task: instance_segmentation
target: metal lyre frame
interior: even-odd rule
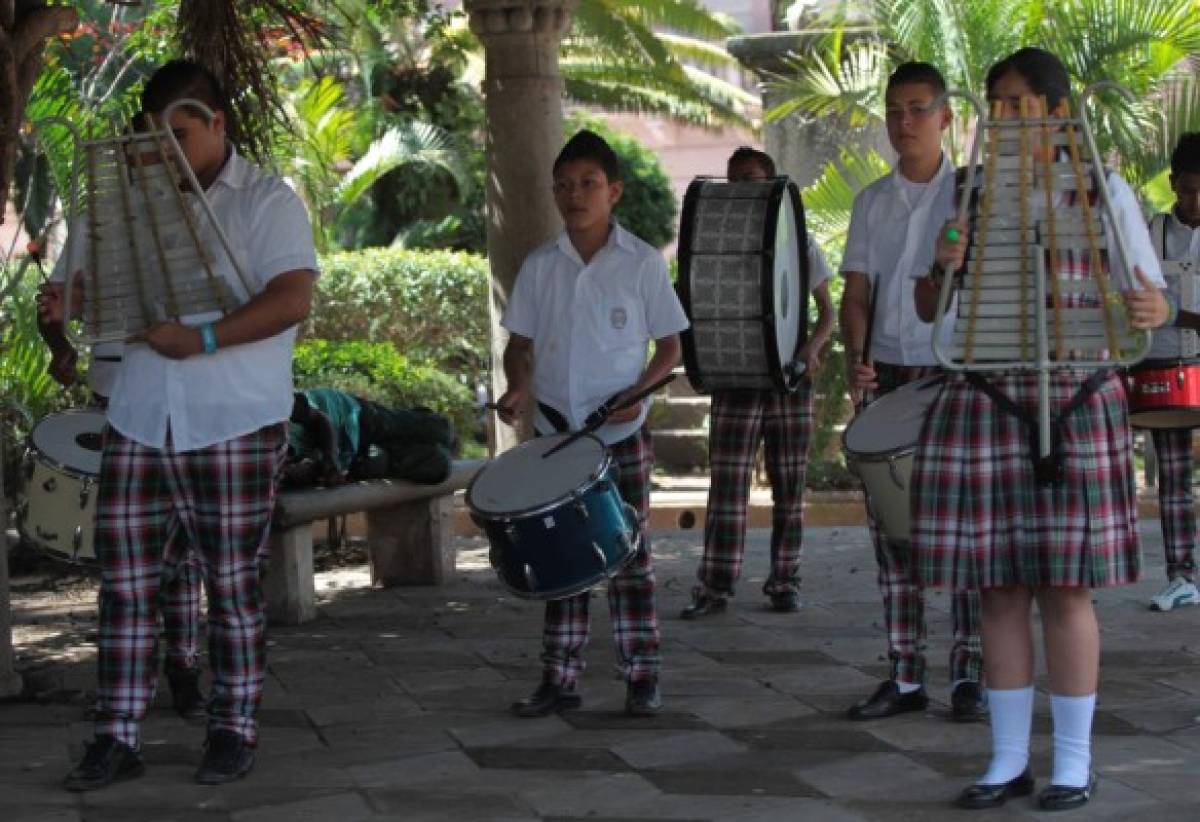
[[[233,294],[229,282],[214,269],[215,261],[201,236],[202,222],[209,224],[248,298],[255,293],[241,263],[168,123],[176,110],[183,108],[196,111],[209,123],[215,115],[203,102],[189,97],[175,101],[156,117],[148,117],[151,129],[140,132],[128,132],[106,140],[83,140],[75,125],[59,117],[36,122],[35,132],[50,124],[66,127],[84,156],[72,164],[69,217],[76,222],[69,230],[88,232],[89,263],[82,312],[86,330],[76,333],[72,323],[66,323],[67,334],[75,342],[126,341],[130,331],[104,331],[102,314],[105,284],[102,278],[96,210],[99,206],[96,187],[101,153],[112,152],[121,216],[125,221],[130,266],[143,328],[164,320],[180,321],[183,316],[219,311],[225,315],[243,301]],[[161,166],[169,181],[185,236],[190,240],[202,278],[195,280],[196,270],[179,272],[177,257],[173,260],[164,238],[163,215],[148,207],[140,214],[134,211],[134,195],[149,193],[148,168]],[[64,285],[64,316],[73,317],[73,287],[80,272],[76,259],[76,243],[68,236],[64,251],[67,275]],[[132,224],[137,218],[146,220],[150,241],[139,247]],[[80,164],[86,163],[88,186],[86,205],[80,206]],[[201,211],[195,215],[183,195],[192,194]],[[147,165],[142,153],[148,148],[158,161]],[[181,274],[193,274],[193,283],[176,282]],[[87,211],[87,229],[78,219]],[[163,304],[154,304],[155,288]],[[94,331],[86,331],[89,314]]]
[[[960,90],[948,91],[943,99],[960,96],[976,108],[977,127],[958,207],[958,223],[967,227],[977,169],[985,139],[990,142],[984,163],[985,187],[993,183],[1000,136],[1019,142],[1018,168],[1020,289],[1018,317],[1021,323],[1020,358],[978,362],[974,355],[974,336],[982,285],[988,231],[994,192],[984,191],[971,247],[974,253],[966,265],[971,287],[961,289],[958,312],[961,317],[968,302],[970,324],[960,361],[941,345],[941,336],[953,292],[953,276],[943,278],[934,321],[933,352],[940,366],[950,371],[1037,371],[1040,458],[1051,454],[1051,419],[1049,375],[1052,370],[1081,369],[1131,365],[1144,358],[1150,347],[1150,332],[1117,327],[1125,314],[1119,293],[1110,289],[1099,246],[1098,217],[1090,205],[1087,177],[1075,135],[1077,125],[1082,130],[1092,166],[1091,172],[1102,208],[1108,214],[1107,231],[1123,263],[1127,278],[1132,282],[1133,271],[1126,241],[1114,208],[1087,112],[1087,103],[1096,92],[1109,87],[1133,102],[1137,100],[1126,88],[1108,82],[1091,85],[1080,95],[1077,118],[1042,116],[1005,120],[990,116],[984,104],[975,94]],[[1094,279],[1097,288],[1107,345],[1108,359],[1068,359],[1063,355],[1072,348],[1063,338],[1062,298],[1058,273],[1058,235],[1055,210],[1055,172],[1049,157],[1042,157],[1040,172],[1045,185],[1047,249],[1036,240],[1037,227],[1028,216],[1028,196],[1040,171],[1034,167],[1033,147],[1050,150],[1052,131],[1064,130]],[[1050,251],[1052,316],[1047,315],[1046,250]],[[1033,317],[1029,317],[1029,280],[1032,275]],[[1053,334],[1055,359],[1051,359],[1050,334]],[[1033,346],[1026,342],[1032,329]]]

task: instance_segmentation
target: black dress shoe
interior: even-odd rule
[[[227,783],[243,778],[253,767],[255,760],[255,748],[240,735],[230,730],[217,730],[209,733],[201,763],[195,775],[195,782],[206,785],[214,785]]]
[[[795,591],[784,591],[770,594],[771,610],[778,612],[795,612],[800,609],[801,603],[799,593]]]
[[[713,615],[723,612],[727,606],[727,599],[723,596],[707,593],[703,587],[698,586],[692,589],[692,602],[682,610],[680,615],[682,619],[691,620]]]
[[[984,693],[978,682],[970,681],[959,682],[951,694],[951,718],[957,722],[982,722],[987,720],[989,713]]]
[[[137,752],[111,735],[100,735],[93,742],[87,743],[84,757],[80,764],[68,774],[64,782],[66,789],[73,791],[89,791],[105,787],[113,783],[138,777],[144,773],[144,765]]]
[[[854,720],[864,720],[884,718],[903,713],[924,710],[928,704],[928,698],[923,687],[903,695],[894,681],[889,680],[882,683],[870,697],[853,705],[847,712],[847,718]]]
[[[996,784],[974,784],[963,790],[954,802],[958,807],[968,809],[983,809],[1001,806],[1010,798],[1026,796],[1033,793],[1035,782],[1028,765],[1021,774],[1008,782]]]
[[[184,719],[194,723],[205,721],[207,713],[207,702],[199,685],[199,669],[179,667],[169,663],[164,666],[171,693],[173,709]]]
[[[1075,787],[1056,785],[1051,785],[1043,789],[1038,796],[1038,805],[1040,809],[1047,811],[1062,811],[1076,809],[1086,804],[1096,789],[1096,774],[1091,774],[1087,785],[1083,787]]]
[[[662,708],[661,692],[655,679],[630,682],[627,688],[625,709],[627,714],[631,716],[653,716],[658,714]]]
[[[540,717],[565,710],[576,709],[582,706],[582,696],[573,688],[565,689],[560,685],[544,681],[531,695],[512,704],[511,709],[514,714],[521,717]]]

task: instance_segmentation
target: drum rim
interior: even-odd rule
[[[1136,364],[1129,367],[1128,371],[1131,377],[1137,377],[1150,372],[1185,368],[1200,368],[1200,357],[1190,358],[1177,357],[1165,358],[1151,358],[1147,357]]]
[[[38,447],[34,440],[34,432],[46,422],[53,418],[68,416],[80,416],[84,415],[99,416],[105,421],[100,432],[108,425],[106,412],[86,408],[82,409],[68,409],[46,415],[39,420],[30,431],[26,438],[26,453],[24,458],[28,458],[31,453],[42,462],[73,478],[84,480],[89,479],[97,482],[100,474],[87,472],[67,465],[54,458]]]
[[[555,510],[575,495],[581,495],[590,490],[614,468],[615,460],[609,447],[596,435],[589,433],[580,439],[591,439],[601,446],[603,453],[603,458],[597,471],[593,472],[584,484],[563,495],[545,503],[540,503],[529,508],[508,511],[499,516],[494,512],[487,512],[480,509],[472,502],[472,493],[477,483],[487,471],[488,465],[474,475],[464,494],[464,501],[470,511],[490,522],[511,522],[545,514]],[[614,487],[619,497],[619,488],[615,482]]]
[[[775,243],[779,213],[785,195],[791,197],[799,252],[802,300],[799,309],[801,329],[797,344],[798,349],[808,338],[808,312],[810,275],[807,248],[807,232],[804,208],[798,185],[786,175],[778,175],[771,180],[773,186],[768,205],[767,234],[764,238],[763,265],[759,277],[765,280],[770,274],[772,288],[761,287],[763,322],[775,326],[773,299]],[[699,176],[690,183],[684,197],[677,257],[679,265],[677,292],[690,326],[680,333],[683,365],[689,381],[696,392],[702,394],[726,390],[764,390],[760,388],[716,388],[705,383],[699,364],[695,345],[691,295],[691,273],[694,214],[701,190],[706,184],[723,181],[719,177]],[[770,382],[773,389],[788,394],[795,393],[800,386],[803,376],[788,377],[781,361],[778,371],[771,369],[761,376]],[[764,334],[769,359],[780,360],[776,334]]]
[[[841,434],[841,442],[843,453],[848,457],[853,457],[864,462],[891,461],[907,452],[915,453],[920,441],[920,429],[916,440],[912,444],[902,445],[887,451],[864,452],[854,449],[848,445],[847,438],[852,427],[866,409],[885,398],[912,386],[909,391],[927,390],[919,386],[927,384],[931,385],[946,379],[945,373],[933,373],[911,380],[895,389],[878,397],[858,412],[845,427]]]

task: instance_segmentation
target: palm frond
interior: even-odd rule
[[[399,167],[413,165],[439,169],[449,174],[454,180],[461,197],[465,197],[471,190],[470,176],[452,137],[440,128],[428,123],[414,121],[393,126],[371,144],[366,152],[343,177],[335,192],[336,202],[344,208],[355,202],[381,177]]]
[[[840,151],[837,159],[828,162],[817,179],[803,191],[806,219],[810,229],[824,249],[835,259],[840,258],[848,230],[854,198],[860,190],[887,172],[890,164],[873,149],[868,151],[846,148]]]
[[[882,43],[873,39],[853,42],[844,48],[833,47],[825,50],[791,57],[786,61],[793,71],[788,75],[773,75],[766,83],[767,87],[785,100],[765,113],[766,122],[777,122],[795,113],[814,118],[830,116],[843,116],[851,126],[859,127],[881,115],[883,86],[887,76],[888,56]]]
[[[698,0],[599,0],[616,12],[629,19],[636,20],[647,29],[667,30],[709,40],[720,40],[738,33],[740,28],[731,18],[710,11]],[[597,0],[583,0],[579,8],[585,7]]]

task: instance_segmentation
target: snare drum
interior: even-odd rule
[[[925,419],[944,378],[940,375],[933,375],[908,383],[876,400],[861,411],[847,427],[843,435],[843,445],[848,467],[862,480],[870,513],[886,537],[893,543],[907,543],[911,540],[910,483],[914,454]]]
[[[490,560],[502,583],[517,596],[533,599],[558,599],[574,596],[615,575],[636,553],[640,533],[636,511],[621,499],[618,489],[618,467],[602,441],[589,434],[543,460],[543,455],[567,436],[563,434],[537,438],[511,449],[487,465],[472,481],[465,496],[473,520],[483,529],[491,545]]]
[[[1161,361],[1144,361],[1129,371],[1129,399],[1130,423],[1138,428],[1182,429],[1200,427],[1200,363],[1165,362]]]
[[[74,562],[92,563],[95,559],[93,540],[96,503],[105,413],[91,410],[73,410],[47,416],[34,427],[25,456],[16,521],[19,532],[26,541],[58,558]]]
[[[679,298],[691,325],[681,336],[685,369],[694,389],[702,394],[721,389],[796,390],[800,376],[789,367],[799,343],[804,339],[807,319],[808,259],[803,208],[797,187],[784,176],[772,180],[731,182],[700,177],[689,186],[683,205],[679,251]]]

